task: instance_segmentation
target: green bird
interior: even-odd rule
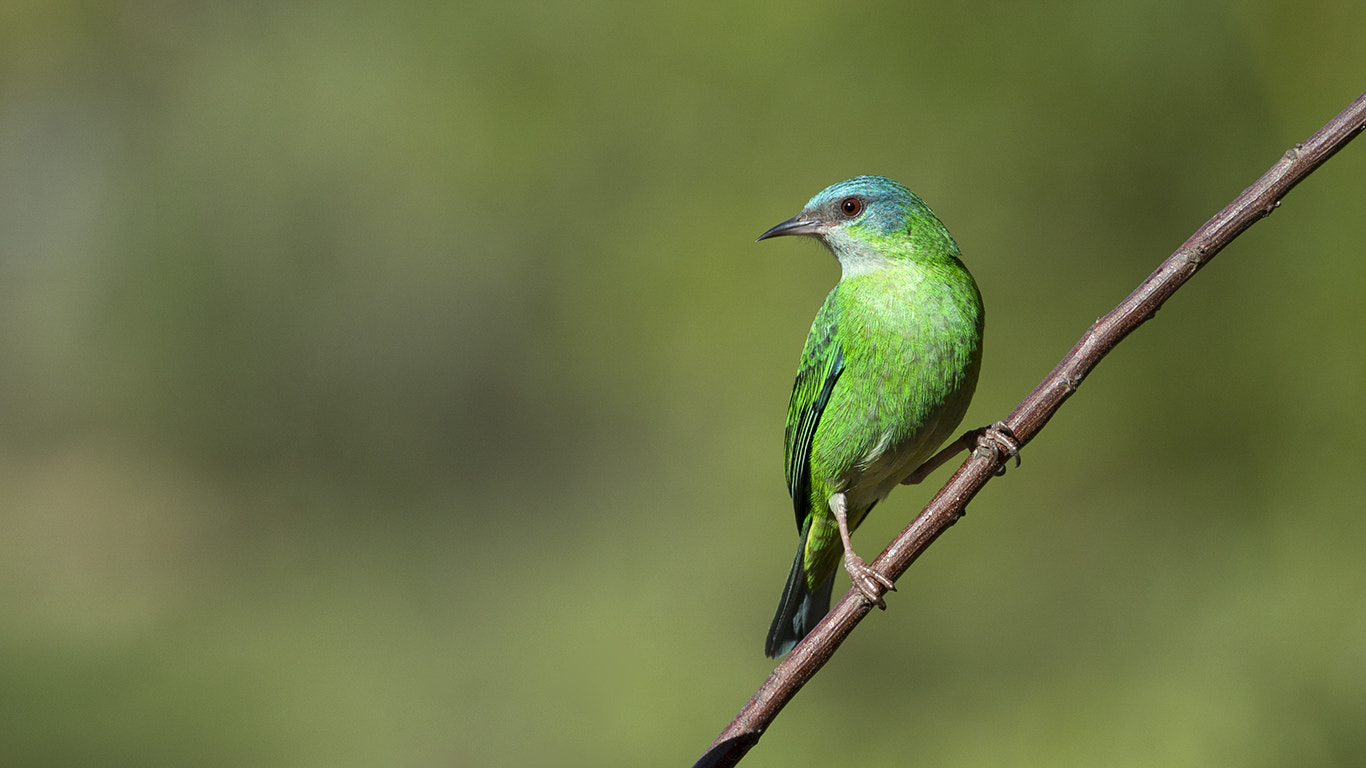
[[[812,198],[798,215],[767,230],[757,240],[787,235],[809,235],[821,241],[838,260],[843,274],[817,314],[804,347],[788,410],[785,450],[786,479],[801,540],[765,644],[766,656],[777,657],[789,651],[828,613],[835,571],[841,553],[854,585],[872,603],[884,607],[882,596],[894,584],[871,568],[854,552],[849,538],[871,509],[899,484],[917,482],[949,456],[935,457],[935,450],[955,432],[968,407],[978,379],[983,345],[984,311],[980,293],[947,229],[919,197],[897,181],[878,176],[860,176],[829,187]]]

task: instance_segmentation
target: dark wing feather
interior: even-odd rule
[[[839,343],[833,339],[835,327],[831,325],[821,329],[814,329],[804,352],[801,366],[796,378],[790,403],[786,431],[786,476],[788,488],[793,501],[798,531],[802,530],[809,508],[811,487],[810,460],[813,439],[820,420],[835,385],[843,369],[843,356]]]

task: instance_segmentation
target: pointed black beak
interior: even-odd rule
[[[769,238],[787,235],[819,235],[822,231],[822,222],[803,213],[793,217],[772,227],[757,238],[756,242]]]

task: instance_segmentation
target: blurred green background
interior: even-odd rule
[[[838,267],[816,246],[752,240],[828,184],[863,172],[891,175],[919,191],[956,235],[989,306],[986,364],[969,425],[1001,419],[1077,340],[1201,223],[1366,88],[1366,5],[1358,1],[1002,4],[780,3],[66,2],[9,0],[0,14],[0,763],[19,766],[622,766],[691,764],[769,672],[761,645],[796,543],[780,465],[786,403],[802,339]],[[1356,766],[1366,748],[1366,371],[1365,142],[1332,159],[1120,347],[1026,451],[1024,466],[992,484],[770,729],[745,766],[871,765]],[[908,522],[934,489],[908,488],[879,508],[857,537],[871,554]]]

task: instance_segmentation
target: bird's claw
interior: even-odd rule
[[[1019,445],[1009,426],[1003,421],[999,421],[979,431],[978,449],[985,450],[991,452],[997,460],[1003,461],[1002,465],[995,471],[995,476],[1003,476],[1006,471],[1006,465],[1011,457],[1015,459],[1017,469],[1021,463]]]
[[[861,557],[851,552],[846,554],[845,565],[853,583],[865,600],[885,611],[886,605],[882,595],[889,591],[896,591],[895,584],[888,578],[866,564]]]

